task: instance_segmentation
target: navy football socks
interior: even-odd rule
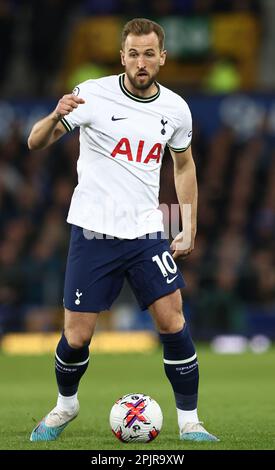
[[[160,339],[163,345],[164,363],[165,372],[172,386],[175,397],[177,409],[182,410],[194,410],[197,408],[199,375],[197,358],[194,346],[186,323],[182,330],[176,333],[170,334],[160,334]]]
[[[60,394],[64,396],[73,396],[77,391],[79,382],[82,376],[85,372],[88,366],[89,360],[89,346],[86,345],[79,349],[73,348],[69,345],[63,331],[62,336],[57,346],[55,358],[55,370],[57,382]]]

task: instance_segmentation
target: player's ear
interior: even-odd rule
[[[120,50],[121,62],[124,67],[125,65],[125,54],[123,50]]]
[[[164,65],[166,60],[167,52],[168,51],[164,50],[162,52],[161,50],[160,57],[160,66],[163,66]]]

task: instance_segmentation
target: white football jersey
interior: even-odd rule
[[[126,239],[132,239],[150,233],[163,230],[162,213],[159,209],[159,192],[160,170],[165,147],[167,143],[172,150],[180,152],[186,150],[191,143],[192,127],[191,113],[187,104],[181,97],[170,90],[156,83],[158,90],[156,94],[148,98],[141,98],[129,92],[124,86],[124,74],[84,81],[74,89],[74,93],[85,100],[85,104],[81,104],[61,121],[67,130],[71,131],[76,127],[80,127],[80,155],[77,163],[78,183],[74,191],[67,220],[70,223],[92,231]]]

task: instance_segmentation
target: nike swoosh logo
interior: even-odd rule
[[[123,117],[115,118],[113,115],[111,119],[113,120],[111,121],[115,121],[127,119],[127,117]]]
[[[167,279],[166,281],[168,285],[169,284],[175,280],[178,276],[177,274],[176,276],[171,279]]]

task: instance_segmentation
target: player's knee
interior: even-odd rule
[[[79,331],[75,331],[70,329],[65,329],[65,335],[68,343],[71,347],[75,349],[79,349],[90,344],[91,338],[91,336],[84,331],[83,332]]]
[[[160,333],[169,334],[177,333],[183,329],[185,322],[184,316],[181,307],[180,309],[174,310],[164,322],[163,320],[159,326],[159,331]]]

